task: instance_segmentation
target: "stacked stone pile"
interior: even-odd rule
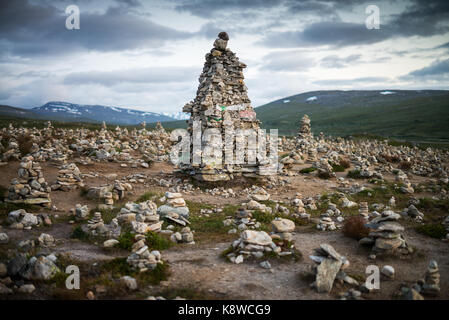
[[[244,142],[243,137],[238,137],[229,145],[225,145],[220,149],[219,140],[224,141],[225,131],[232,135],[238,129],[248,129],[259,130],[259,124],[247,93],[247,89],[244,83],[243,69],[246,67],[227,46],[229,38],[226,32],[220,32],[210,53],[206,54],[206,60],[202,73],[199,78],[199,85],[195,99],[184,106],[183,111],[191,114],[189,121],[188,131],[192,136],[194,121],[201,121],[199,130],[203,133],[207,129],[211,128],[218,129],[219,133],[208,142],[203,142],[202,150],[194,150],[193,144],[190,149],[192,155],[197,152],[201,157],[205,146],[216,149],[216,155],[221,154],[224,161],[225,157],[225,148],[235,153],[242,150],[237,148],[237,142]],[[228,180],[240,175],[255,177],[266,175],[276,174],[277,163],[273,168],[267,166],[263,159],[257,159],[255,164],[251,164],[246,161],[244,165],[236,164],[225,164],[221,161],[198,164],[184,164],[179,167],[192,174],[196,179],[210,181]],[[248,158],[249,152],[255,151],[252,147],[244,150],[244,159]],[[270,146],[266,148],[272,152],[277,152],[277,150],[272,150]]]
[[[279,246],[272,240],[281,237],[281,235],[289,233],[288,231],[291,231],[291,226],[289,223],[277,222],[273,227],[278,233],[271,236],[264,231],[245,230],[240,234],[240,238],[234,241],[231,246],[231,251],[225,256],[233,263],[239,264],[243,262],[244,260],[252,257],[258,259],[263,258],[266,253],[273,253],[279,256],[289,256],[293,254],[295,249],[293,245],[288,248],[283,246]],[[284,231],[286,232],[279,232]]]
[[[369,236],[361,239],[359,242],[364,245],[374,245],[372,249],[374,256],[380,254],[387,254],[395,252],[398,252],[402,254],[408,254],[411,249],[407,244],[402,234],[404,228],[397,222],[401,216],[391,211],[388,210],[383,212],[380,216],[375,218],[370,221],[366,225],[370,230]]]
[[[176,232],[171,235],[170,238],[171,241],[176,243],[180,243],[195,244],[194,240],[194,236],[193,233],[189,227],[183,227],[180,232]]]
[[[161,230],[163,223],[157,213],[157,206],[152,200],[148,200],[140,203],[135,203],[129,202],[122,208],[117,218],[120,224],[126,223],[130,223],[135,233],[144,234],[150,231],[158,232]]]
[[[415,220],[417,222],[422,222],[424,217],[424,214],[417,209],[415,205],[411,204],[410,205],[409,207],[404,209],[401,213],[402,216],[407,217],[408,217]]]
[[[422,294],[424,295],[433,296],[437,296],[440,292],[440,287],[439,285],[440,281],[440,277],[438,265],[436,261],[435,260],[431,260],[427,268],[423,285],[422,286]]]
[[[41,168],[39,163],[33,161],[33,157],[29,156],[27,157],[23,157],[18,171],[18,178],[14,178],[11,182],[11,186],[9,188],[9,193],[6,202],[15,203],[20,203],[50,206],[51,201],[50,198],[50,193],[51,189],[46,182]]]
[[[161,264],[163,263],[161,255],[159,251],[155,250],[150,252],[149,248],[145,242],[145,237],[142,235],[136,235],[135,239],[136,241],[132,247],[132,252],[127,259],[127,263],[134,269],[140,272],[144,272],[148,270],[152,270],[156,268],[157,264]]]
[[[250,198],[255,201],[266,201],[270,199],[270,195],[264,188],[260,187],[255,187],[252,191],[250,195]]]
[[[359,215],[366,220],[370,219],[369,218],[369,210],[368,203],[366,202],[360,202],[359,205]]]
[[[165,204],[161,206],[157,209],[157,212],[162,219],[166,219],[171,222],[174,222],[180,225],[185,226],[191,222],[188,221],[189,215],[189,209],[187,206],[185,201],[180,193],[166,192],[164,198],[163,196],[162,201],[165,201]]]
[[[77,187],[83,187],[84,185],[81,173],[79,169],[74,162],[66,165],[61,166],[58,175],[57,180],[55,184],[51,186],[51,190],[56,190],[69,191]]]
[[[92,218],[88,220],[87,224],[83,225],[82,228],[83,231],[90,234],[94,236],[103,236],[113,238],[118,238],[121,232],[121,228],[116,218],[112,219],[111,223],[105,224],[102,218],[101,212],[95,212]]]
[[[245,257],[249,258],[252,256],[256,258],[262,258],[265,252],[273,252],[279,254],[281,251],[281,247],[278,247],[273,241],[269,234],[264,231],[245,230],[241,233],[240,238],[236,240],[232,243],[232,247],[234,251],[228,254],[227,257],[232,263],[238,264],[243,262]]]
[[[27,212],[23,209],[19,209],[11,212],[8,215],[7,221],[9,224],[11,229],[21,229],[30,230],[34,227],[44,226],[44,225],[48,226],[52,224],[51,220],[48,214],[43,213],[35,215]]]
[[[225,226],[229,226],[234,225],[237,229],[232,229],[228,232],[230,233],[234,233],[238,231],[236,230],[242,231],[248,229],[256,229],[260,227],[260,222],[257,222],[257,220],[253,218],[251,212],[247,211],[245,208],[241,207],[236,212],[234,217],[229,216],[224,221],[223,219],[223,223]]]
[[[271,226],[273,233],[271,236],[273,239],[277,239],[289,242],[294,242],[294,239],[292,233],[295,229],[295,223],[291,220],[283,218],[276,218],[271,222]]]
[[[87,220],[89,215],[89,210],[87,205],[82,206],[81,204],[76,204],[76,205],[75,209],[72,209],[76,218],[74,219],[78,221]]]

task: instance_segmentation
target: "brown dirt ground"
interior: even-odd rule
[[[364,275],[365,269],[370,263],[381,267],[387,264],[392,265],[396,271],[395,280],[381,280],[381,290],[365,297],[369,299],[390,299],[401,283],[412,283],[423,277],[429,260],[434,259],[439,262],[441,278],[441,294],[439,299],[449,299],[449,244],[418,234],[412,229],[407,229],[405,235],[409,243],[417,249],[418,253],[413,259],[392,258],[373,262],[367,259],[369,252],[358,245],[357,241],[344,237],[341,232],[317,232],[304,227],[298,227],[295,234],[296,246],[303,255],[302,261],[283,263],[274,261],[272,270],[265,270],[255,263],[248,262],[238,265],[227,263],[220,257],[220,253],[229,246],[230,242],[200,243],[193,245],[179,245],[163,252],[163,257],[170,265],[171,277],[157,286],[149,286],[142,290],[149,293],[165,288],[186,287],[193,287],[219,298],[266,299],[337,299],[337,294],[347,287],[336,285],[330,295],[317,293],[309,287],[309,282],[300,277],[300,272],[306,270],[312,263],[308,256],[322,243],[329,243],[340,253],[348,257],[351,264],[348,270],[349,275]],[[66,221],[60,220],[52,226],[29,231],[2,229],[10,236],[12,244],[24,239],[37,238],[42,231],[51,234],[58,239],[57,247],[52,251],[69,253],[78,260],[91,263],[97,261],[111,259],[117,256],[126,256],[126,252],[107,252],[96,245],[69,238],[73,226]],[[303,175],[288,178],[292,183],[286,187],[269,190],[273,199],[282,200],[290,199],[298,192],[305,196],[313,196],[336,187],[336,179],[324,180]],[[119,177],[135,173],[144,173],[152,177],[165,177],[173,169],[169,164],[157,163],[149,169],[139,168],[121,168],[119,163],[96,163],[88,166],[78,166],[83,173],[117,173]],[[77,203],[88,204],[91,209],[97,204],[81,196],[78,190],[68,192],[55,191],[51,193],[52,202],[58,209],[53,215],[66,216]],[[238,198],[225,199],[204,194],[186,194],[184,199],[212,204],[239,204],[246,200],[246,195],[240,194]],[[11,162],[0,168],[0,186],[8,187],[11,179],[17,176],[18,162]],[[127,195],[127,200],[134,200],[146,191],[163,192],[164,188],[150,185],[134,184],[132,193]],[[45,178],[50,183],[56,180],[58,168],[44,163],[42,165]],[[107,178],[86,178],[84,182],[88,186],[96,186],[107,183]],[[412,181],[426,180],[419,177],[413,177]],[[42,211],[49,212],[49,208]]]

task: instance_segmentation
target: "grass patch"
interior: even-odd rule
[[[90,235],[82,230],[81,226],[78,226],[73,229],[71,234],[70,237],[71,238],[73,239],[86,240],[90,238]]]
[[[90,217],[93,217],[93,214],[96,212],[100,212],[103,220],[105,225],[111,223],[114,218],[116,218],[117,214],[119,213],[121,209],[120,207],[116,207],[112,209],[100,209],[97,207],[95,208],[94,208],[89,211],[90,215]]]
[[[415,230],[419,233],[433,238],[440,239],[444,238],[448,232],[445,227],[441,224],[424,224],[415,228]]]
[[[300,170],[299,172],[303,174],[307,174],[313,172],[317,170],[315,167],[308,167],[310,168],[305,168]]]
[[[358,179],[364,179],[363,175],[362,177],[361,175],[361,171],[359,170],[349,170],[347,174],[347,178]]]
[[[158,203],[159,200],[163,195],[159,193],[149,191],[141,195],[135,202],[138,203],[144,202],[150,200],[156,202],[157,205],[160,205],[160,203]]]
[[[198,213],[203,209],[213,209],[213,206],[209,204],[205,204],[200,202],[196,202],[188,200],[185,200],[190,212],[193,213]]]
[[[333,164],[332,167],[333,172],[343,172],[345,171],[345,167],[341,166],[343,165],[337,164]]]
[[[154,250],[164,250],[169,248],[173,246],[173,242],[171,241],[167,238],[157,233],[150,231],[146,234],[146,242],[149,247],[150,248]]]
[[[104,263],[101,267],[101,271],[110,273],[112,277],[117,278],[127,275],[134,277],[139,283],[146,284],[150,284],[157,285],[162,281],[167,280],[170,274],[169,267],[167,263],[161,264],[157,264],[155,269],[142,272],[137,271],[131,268],[129,264],[127,263],[126,258],[116,258]]]
[[[115,246],[119,248],[131,251],[134,241],[135,235],[128,231],[126,232],[122,232],[118,238],[117,240],[119,241]]]

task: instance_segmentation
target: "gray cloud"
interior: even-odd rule
[[[338,20],[317,22],[306,25],[303,30],[268,33],[259,43],[269,47],[300,47],[322,45],[328,45],[339,47],[354,45],[372,44],[396,37],[425,36],[441,35],[449,32],[449,2],[445,0],[433,0],[429,1],[415,0],[409,7],[405,8],[403,12],[385,17],[379,29],[368,30],[363,19],[359,23],[339,21]]]
[[[361,84],[365,85],[375,83],[383,83],[392,80],[386,77],[360,77],[362,78],[346,79],[332,79],[318,80],[313,82],[313,84],[319,85],[330,86],[352,86],[357,87],[357,85],[361,83]]]
[[[4,53],[9,52],[22,56],[68,54],[84,50],[111,51],[129,50],[138,48],[149,47],[155,48],[164,45],[167,41],[185,39],[195,35],[192,33],[177,30],[157,24],[145,17],[132,14],[123,4],[115,7],[110,7],[105,13],[97,13],[87,12],[81,13],[80,24],[80,29],[68,31],[65,27],[65,21],[67,17],[63,11],[49,5],[40,6],[32,4],[25,0],[17,0],[13,1],[2,1],[0,9],[0,40],[3,40],[0,48]],[[135,1],[128,1],[135,6],[139,4]]]
[[[424,78],[435,77],[437,78],[449,76],[449,59],[445,59],[447,60],[439,60],[435,61],[431,64],[428,66],[411,72],[403,78],[405,78],[405,79],[409,78],[424,77]]]
[[[219,1],[215,0],[174,0],[176,10],[181,11],[186,11],[194,15],[205,18],[208,18],[215,15],[228,14],[235,11],[240,12],[251,9],[252,10],[265,10],[279,6],[285,1],[281,0],[273,0],[269,1],[263,0],[223,0]]]
[[[193,82],[198,75],[198,71],[197,68],[189,67],[154,67],[150,68],[134,69],[129,70],[109,71],[86,72],[72,73],[64,77],[64,84],[69,85],[96,84],[109,87],[125,83],[175,83],[188,81]]]
[[[262,70],[277,71],[300,72],[305,71],[316,64],[315,59],[304,53],[300,51],[282,51],[278,52],[274,52],[267,55],[263,59]]]
[[[352,64],[352,65],[357,63],[360,62],[361,55],[359,54],[353,54],[342,58],[336,55],[330,55],[325,57],[321,60],[320,65],[327,68],[343,68]]]

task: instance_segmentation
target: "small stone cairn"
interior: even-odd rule
[[[368,203],[366,202],[360,202],[359,207],[359,215],[366,220],[370,219],[369,218],[369,210]]]
[[[42,170],[39,163],[33,161],[33,156],[26,156],[28,157],[23,157],[19,167],[18,174],[19,177],[12,179],[8,197],[5,201],[11,203],[20,203],[50,206],[51,201],[50,194],[51,189],[48,185],[44,178]]]
[[[373,219],[365,225],[371,230],[368,237],[363,238],[358,242],[363,245],[374,245],[372,251],[374,255],[379,254],[392,253],[398,251],[403,254],[409,254],[411,249],[407,244],[401,232],[405,230],[399,223],[395,222],[400,219],[400,215],[386,209],[380,216]]]
[[[189,209],[187,206],[185,201],[180,193],[166,192],[164,198],[163,196],[162,201],[165,201],[165,204],[161,206],[157,209],[157,213],[158,213],[161,219],[165,219],[171,222],[174,222],[182,226],[186,226],[191,223],[188,221],[189,215]]]
[[[157,264],[161,264],[163,263],[161,255],[159,251],[155,250],[150,252],[149,248],[146,244],[144,235],[136,235],[135,238],[136,242],[132,245],[132,252],[127,259],[127,263],[134,269],[140,272],[144,272],[150,270],[156,269]]]
[[[83,187],[84,185],[80,170],[75,163],[66,164],[61,166],[58,175],[57,180],[55,184],[51,186],[51,190],[56,190],[69,191],[77,187]]]

